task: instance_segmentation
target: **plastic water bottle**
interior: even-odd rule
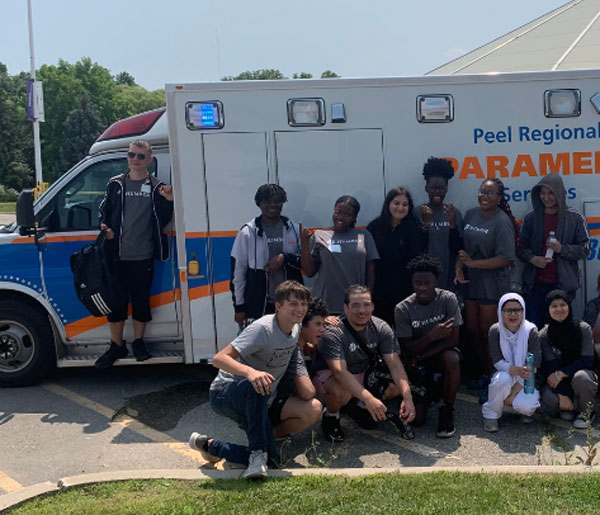
[[[529,373],[531,374],[529,378],[524,380],[524,394],[533,394],[535,387],[535,378],[534,355],[531,353],[527,353],[525,361],[525,365],[528,369]]]
[[[556,236],[554,231],[550,231],[549,234],[548,239],[548,243],[555,242],[557,241]],[[548,247],[545,254],[545,257],[548,258],[552,259],[554,251],[550,248]]]

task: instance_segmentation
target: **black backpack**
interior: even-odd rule
[[[125,291],[115,275],[111,270],[103,248],[104,236],[103,230],[93,244],[87,244],[71,255],[70,260],[71,269],[74,275],[74,284],[76,295],[90,313],[96,317],[104,317],[122,305]]]

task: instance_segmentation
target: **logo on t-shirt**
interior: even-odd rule
[[[132,191],[128,190],[124,193],[126,197],[141,197],[146,198],[150,197],[150,192],[142,191]]]
[[[484,228],[472,226],[471,224],[466,224],[464,228],[464,231],[469,231],[480,232],[486,234],[488,234],[489,230],[489,228]]]
[[[444,320],[445,316],[444,314],[440,314],[423,320],[412,320],[411,324],[414,329],[433,324]]]

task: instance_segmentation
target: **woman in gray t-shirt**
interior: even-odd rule
[[[430,157],[423,167],[423,173],[426,183],[425,190],[428,195],[428,202],[417,207],[415,213],[421,223],[421,229],[428,233],[428,254],[436,257],[442,262],[442,273],[438,280],[438,287],[455,292],[454,276],[457,254],[461,247],[462,213],[450,202],[444,202],[448,189],[448,181],[454,177],[454,170],[450,161],[442,158]]]
[[[344,292],[352,284],[366,285],[372,291],[375,278],[374,261],[380,258],[373,238],[368,231],[355,228],[356,219],[360,209],[360,204],[353,196],[345,195],[336,200],[332,217],[333,225],[331,229],[311,231],[307,229],[301,229],[301,244],[302,248],[301,261],[303,271],[309,278],[319,273],[311,294],[324,300],[332,314],[342,314],[344,310]]]
[[[515,258],[515,235],[518,227],[504,195],[504,185],[499,178],[485,180],[478,191],[479,207],[468,210],[463,220],[463,249],[459,251],[456,267],[456,282],[466,285],[465,298],[465,323],[469,344],[476,358],[481,372],[489,375],[492,371],[488,340],[488,332],[491,325],[497,322],[497,306],[499,298],[511,289],[511,268]],[[482,376],[480,387],[484,387],[487,378]]]

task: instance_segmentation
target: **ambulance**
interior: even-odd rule
[[[499,177],[505,182],[507,199],[518,220],[531,208],[531,189],[545,174],[561,173],[568,193],[568,205],[584,213],[592,239],[591,252],[582,269],[583,286],[574,306],[581,314],[584,302],[596,296],[596,278],[600,269],[600,70],[563,71],[404,78],[297,80],[166,84],[166,107],[116,122],[97,139],[88,156],[57,180],[35,203],[22,195],[16,222],[0,230],[0,386],[21,385],[38,381],[50,368],[92,366],[110,340],[106,318],[92,318],[75,296],[68,257],[98,235],[98,207],[109,178],[126,170],[127,143],[139,138],[150,141],[155,151],[150,173],[174,187],[175,203],[173,222],[168,228],[171,252],[169,261],[157,263],[151,297],[153,320],[148,326],[146,339],[154,357],[144,363],[205,363],[237,335],[229,285],[231,248],[239,227],[259,213],[252,197],[262,183],[279,183],[289,194],[282,213],[307,227],[328,227],[335,199],[344,194],[354,195],[362,205],[357,224],[362,227],[378,215],[387,189],[406,185],[418,205],[426,200],[421,167],[430,156],[449,158],[456,170],[446,197],[463,212],[477,205],[477,191],[484,178]],[[514,288],[519,288],[520,266],[514,267]],[[131,357],[117,361],[117,365],[139,364]],[[132,327],[127,323],[125,338],[132,341]]]

